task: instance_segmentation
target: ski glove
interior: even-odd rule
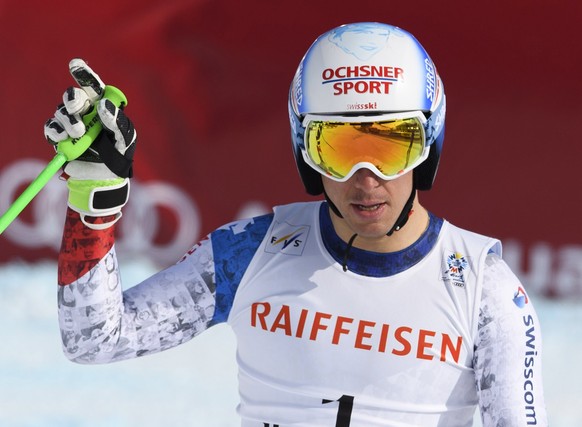
[[[63,177],[67,180],[69,192],[68,204],[70,208],[80,213],[81,219],[88,227],[95,229],[108,228],[121,218],[121,209],[128,201],[130,185],[129,180],[133,174],[132,165],[136,142],[136,132],[132,123],[123,112],[107,99],[102,98],[105,85],[96,73],[82,59],[74,59],[68,64],[71,74],[80,87],[69,87],[63,95],[63,103],[58,106],[54,116],[45,123],[44,130],[46,140],[55,146],[68,138],[80,138],[87,131],[81,117],[95,107],[103,129],[88,149],[81,156],[65,165]],[[101,224],[94,224],[85,217],[112,217]]]

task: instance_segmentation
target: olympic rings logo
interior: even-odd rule
[[[133,179],[131,189],[130,202],[123,210],[124,220],[119,223],[119,237],[115,244],[124,255],[144,255],[157,262],[165,263],[174,262],[199,238],[201,220],[198,208],[190,196],[174,185],[158,181],[142,183]],[[16,244],[25,248],[36,248],[49,247],[59,251],[65,215],[67,192],[66,185],[55,175],[26,208],[31,210],[32,223],[16,218],[2,234]],[[5,212],[22,191],[40,172],[47,163],[34,159],[22,159],[7,166],[0,172],[0,212]],[[160,218],[156,207],[169,210],[176,219],[176,229],[173,236],[164,244],[156,243],[155,238],[160,228]]]

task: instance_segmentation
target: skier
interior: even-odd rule
[[[173,265],[123,292],[114,245],[114,227],[128,198],[137,133],[122,109],[100,96],[105,84],[83,60],[73,60],[69,67],[79,86],[66,90],[63,104],[45,126],[45,135],[52,144],[85,133],[80,118],[90,108],[96,108],[104,129],[86,154],[65,166],[69,196],[65,227],[59,259],[59,315],[65,355],[78,363],[107,363],[154,353],[182,344],[212,326],[226,321],[237,336],[241,426],[471,426],[475,410],[479,407],[484,426],[547,425],[542,382],[542,352],[539,320],[525,289],[502,258],[499,240],[463,230],[427,210],[419,201],[418,191],[432,188],[443,146],[446,103],[444,86],[431,58],[413,35],[400,28],[380,23],[365,22],[342,25],[318,37],[300,62],[289,92],[289,111],[293,155],[307,194],[323,196],[321,200],[274,207],[272,213],[227,224],[211,232]]]

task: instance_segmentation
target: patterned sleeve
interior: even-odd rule
[[[232,233],[217,230],[192,248],[179,262],[126,290],[122,290],[118,264],[114,246],[113,227],[105,230],[93,230],[85,226],[75,212],[68,210],[59,261],[58,313],[64,352],[70,360],[80,363],[107,363],[154,353],[176,346],[189,340],[212,325],[222,320],[221,312],[228,312],[227,304],[233,297],[219,299],[220,310],[216,309],[217,295],[234,295],[237,285],[261,240],[269,221],[241,221],[230,227],[240,231],[238,240],[230,238]],[[240,271],[230,281],[225,279],[223,262],[216,265],[215,261],[224,259],[225,255],[214,252],[225,245],[224,238],[229,238],[228,243],[238,247],[237,251],[250,254],[243,261],[239,260],[235,267]],[[254,238],[247,238],[250,233]]]
[[[539,322],[531,300],[518,279],[511,271],[507,264],[496,254],[490,254],[487,258],[484,278],[477,337],[475,342],[474,365],[482,421],[484,427],[513,427],[529,425],[547,426],[547,421],[542,382],[542,344]]]

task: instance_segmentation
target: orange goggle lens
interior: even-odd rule
[[[391,119],[369,122],[345,122],[325,120],[311,120],[306,124],[305,143],[309,163],[325,175],[337,180],[345,180],[361,167],[374,167],[384,179],[393,179],[415,167],[425,159],[428,151],[425,147],[425,134],[424,127],[420,114],[418,116],[400,119]]]

